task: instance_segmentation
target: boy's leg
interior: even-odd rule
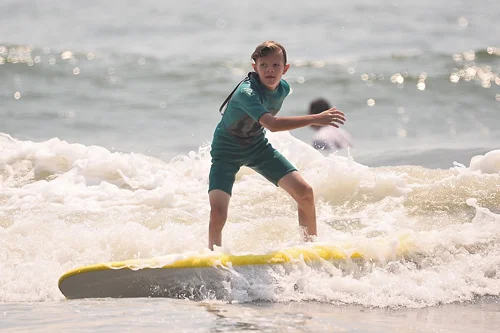
[[[251,167],[277,186],[281,187],[291,195],[298,205],[298,209],[299,225],[304,228],[304,236],[305,240],[312,240],[312,236],[317,236],[316,223],[316,216],[313,189],[300,175],[292,164],[282,155],[269,144],[265,141],[265,148],[258,154],[257,154],[247,166]]]
[[[227,219],[228,210],[230,198],[230,195],[222,190],[215,189],[209,192],[209,199],[211,210],[210,215],[208,248],[213,251],[213,245],[221,246],[222,242],[222,230]]]
[[[213,250],[214,245],[221,246],[222,240],[222,230],[227,219],[229,203],[236,174],[241,166],[237,162],[224,161],[217,159],[212,159],[212,164],[209,177],[209,188],[208,192],[210,205],[211,209],[210,214],[208,247]]]
[[[314,197],[312,188],[302,177],[296,170],[287,174],[278,181],[278,186],[282,188],[289,193],[298,204],[298,211],[299,225],[304,228],[304,236],[306,241],[312,240],[312,236],[317,236],[315,204]]]

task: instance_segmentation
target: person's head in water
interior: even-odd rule
[[[309,110],[309,114],[311,115],[320,113],[331,108],[330,104],[329,103],[326,99],[322,98],[317,98],[310,103]],[[322,126],[316,126],[312,125],[311,128],[312,126],[314,129],[318,129]]]
[[[258,45],[252,54],[251,57],[253,61],[252,66],[259,77],[260,82],[268,89],[273,90],[278,86],[283,75],[286,73],[290,66],[287,62],[287,56],[285,48],[280,43],[273,41],[267,41]]]

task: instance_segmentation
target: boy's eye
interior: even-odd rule
[[[278,64],[275,64],[271,65],[275,68],[277,68],[281,67],[281,65],[277,63]],[[263,63],[259,66],[262,67],[268,67],[268,64],[264,63]]]

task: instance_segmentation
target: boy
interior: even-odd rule
[[[251,57],[254,71],[238,85],[222,106],[229,101],[222,118],[215,130],[211,148],[212,163],[209,179],[209,201],[211,205],[208,247],[213,251],[214,245],[222,246],[222,230],[227,218],[229,203],[236,174],[243,165],[250,167],[290,194],[297,203],[299,223],[303,230],[305,240],[310,240],[317,235],[316,226],[316,215],[313,191],[310,185],[302,178],[293,165],[274,149],[265,137],[264,128],[273,131],[285,131],[313,125],[337,127],[345,121],[345,115],[334,107],[319,114],[289,117],[275,117],[285,98],[290,92],[290,87],[287,82],[281,79],[291,65],[287,63],[286,51],[282,45],[273,41],[267,41],[257,46]]]

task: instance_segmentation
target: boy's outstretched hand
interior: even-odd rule
[[[343,124],[346,120],[345,114],[342,112],[336,109],[336,107],[333,107],[320,113],[315,115],[314,125],[325,126],[326,126],[330,125],[338,128],[339,124]]]

